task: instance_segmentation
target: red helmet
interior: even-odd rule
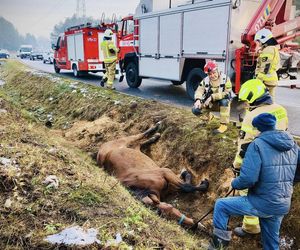
[[[204,69],[204,71],[206,74],[210,72],[218,69],[218,66],[216,62],[214,61],[209,61],[205,64]]]

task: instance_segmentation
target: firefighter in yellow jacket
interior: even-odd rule
[[[115,45],[112,39],[113,34],[112,30],[108,29],[106,29],[104,33],[104,37],[102,42],[101,45],[101,49],[103,53],[106,72],[101,81],[101,85],[103,88],[106,81],[107,83],[107,88],[111,89],[115,89],[113,86],[113,84],[115,77],[116,64],[117,60],[118,49]]]
[[[221,72],[219,72],[217,63],[214,61],[208,61],[204,67],[204,72],[208,75],[199,85],[195,93],[195,101],[193,109],[193,113],[200,116],[202,108],[209,110],[217,103],[220,108],[220,127],[214,131],[215,134],[219,133],[223,133],[227,130],[227,126],[229,122],[230,114],[231,95],[232,89],[232,85],[229,78]]]
[[[261,80],[266,85],[269,90],[271,96],[275,99],[275,88],[278,84],[278,80],[277,71],[279,67],[280,57],[278,48],[275,46],[279,43],[274,39],[271,31],[265,28],[258,31],[255,35],[254,40],[259,42],[259,45],[261,49],[258,56],[257,62],[257,66],[255,72],[256,78]]]
[[[241,88],[239,94],[239,100],[242,101],[247,102],[250,106],[242,122],[240,131],[239,135],[238,146],[238,150],[233,164],[233,168],[238,171],[242,164],[244,156],[246,152],[248,146],[260,132],[252,126],[252,122],[253,118],[262,113],[270,113],[275,116],[277,121],[276,125],[276,129],[282,130],[286,130],[288,125],[288,120],[287,113],[284,107],[278,104],[274,103],[272,98],[266,87],[261,80],[257,79],[253,79],[244,83]],[[242,227],[238,227],[233,230],[235,234],[241,237],[245,236],[248,234],[256,234],[260,233],[259,219],[256,217],[244,216],[243,223]],[[245,190],[239,194],[242,195],[247,195],[247,190]]]

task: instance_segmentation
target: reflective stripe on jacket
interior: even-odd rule
[[[254,138],[259,135],[259,131],[252,126],[252,120],[258,115],[262,113],[271,113],[276,117],[277,121],[276,125],[276,129],[281,130],[286,130],[288,126],[288,119],[286,109],[280,105],[275,103],[270,105],[264,105],[256,107],[254,110],[247,112],[242,123],[240,133],[240,137],[238,141],[238,150],[233,164],[237,169],[241,166],[247,147]]]
[[[256,78],[259,79],[268,84],[268,82],[276,82],[278,81],[278,77],[276,71],[277,71],[279,67],[280,57],[278,48],[275,46],[268,46],[264,48],[263,48],[258,57],[256,71],[255,69]]]

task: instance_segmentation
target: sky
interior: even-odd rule
[[[26,33],[30,33],[38,37],[43,36],[41,37],[49,38],[54,26],[55,25],[66,18],[71,16],[76,12],[77,0],[0,0],[0,15],[13,24],[21,34],[25,35]],[[100,19],[103,12],[105,12],[107,17],[111,17],[113,13],[116,13],[117,17],[121,16],[125,16],[130,13],[134,13],[136,7],[140,1],[138,0],[85,0],[86,10],[86,16],[91,16]]]

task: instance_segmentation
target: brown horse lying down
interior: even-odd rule
[[[149,139],[145,139],[152,133],[158,129],[160,123],[157,124],[141,134],[125,137],[104,143],[99,149],[97,157],[97,162],[99,166],[103,166],[106,170],[116,176],[117,179],[125,186],[131,190],[139,198],[146,204],[150,204],[158,208],[162,214],[175,219],[179,219],[179,224],[192,225],[194,224],[193,219],[187,217],[171,205],[160,201],[160,199],[162,192],[177,191],[185,192],[186,193],[198,191],[206,191],[208,188],[208,180],[202,181],[200,185],[194,186],[178,177],[171,169],[165,168],[161,168],[149,157],[140,151],[141,146],[144,146],[153,143],[159,139],[160,135],[156,134]],[[189,173],[185,172],[184,175],[190,179]]]

